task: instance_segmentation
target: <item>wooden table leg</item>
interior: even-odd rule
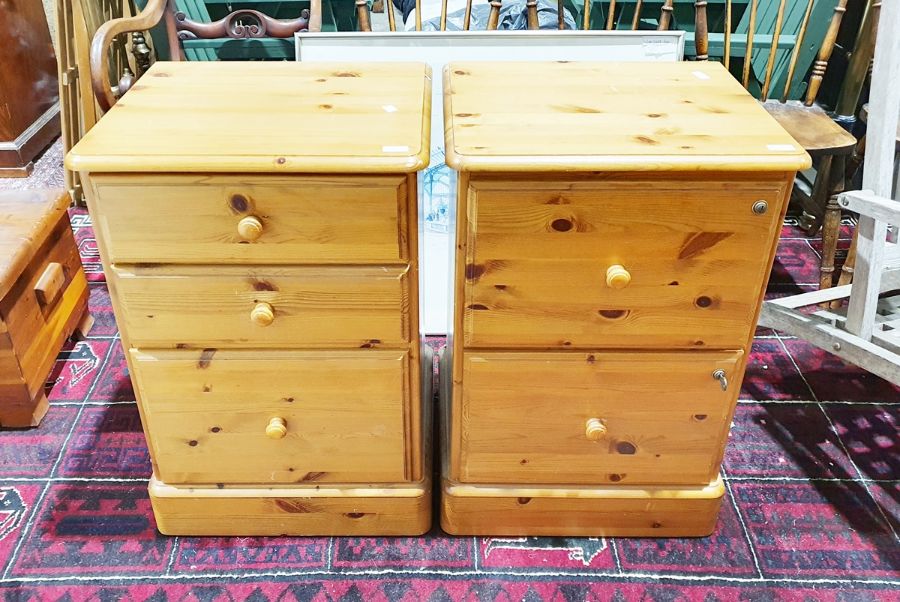
[[[833,286],[834,266],[840,227],[841,209],[838,203],[838,195],[844,191],[845,181],[845,155],[834,156],[830,162],[827,183],[827,190],[829,195],[824,214],[822,231],[823,241],[823,247],[820,271],[820,289],[825,289]],[[821,173],[818,177],[824,177]]]

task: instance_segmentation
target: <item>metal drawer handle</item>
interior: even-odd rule
[[[257,240],[261,235],[263,231],[263,223],[258,217],[250,215],[245,217],[240,220],[237,226],[237,230],[239,235],[243,240],[251,242]]]
[[[592,441],[598,441],[604,438],[609,430],[601,419],[595,418],[589,418],[585,424],[585,434],[587,438]]]
[[[267,437],[274,440],[281,439],[285,437],[287,433],[287,428],[285,419],[278,417],[274,417],[270,419],[265,431]]]
[[[721,369],[713,371],[712,376],[713,378],[719,381],[722,391],[727,391],[728,387],[728,380],[725,371]]]

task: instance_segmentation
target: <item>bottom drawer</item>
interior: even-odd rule
[[[405,418],[408,413],[408,353],[397,351],[318,352],[258,351],[132,351],[132,362],[159,478],[167,483],[237,483],[396,482],[407,480]]]
[[[458,481],[473,483],[522,484],[707,484],[715,478],[733,402],[741,385],[737,382],[743,352],[631,353],[495,353],[465,352],[459,431],[452,441],[460,446]]]

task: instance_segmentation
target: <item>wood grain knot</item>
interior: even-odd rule
[[[362,76],[357,72],[346,71],[344,72],[337,72],[333,74],[334,76],[339,77],[348,77],[357,78]]]
[[[313,511],[311,507],[299,501],[283,499],[277,499],[275,502],[275,506],[280,510],[290,513],[312,513]]]
[[[327,79],[325,78],[318,78],[314,81],[318,83],[323,83],[327,81]]]
[[[192,447],[195,447],[200,443],[196,440],[190,440],[188,443],[188,445]]]
[[[503,291],[507,289],[507,285],[503,284],[495,284],[494,287],[497,290]]]
[[[471,304],[467,306],[467,309],[480,311],[489,310],[489,307],[483,304]]]
[[[279,157],[276,161],[277,164],[282,165],[286,163],[286,159],[283,157]]]
[[[692,416],[693,420],[700,422],[704,421],[707,419],[708,415],[704,414],[695,414]]]
[[[596,360],[594,355],[593,354],[589,354],[586,359],[587,363],[593,364]]]
[[[620,482],[624,477],[624,475],[615,473],[609,475],[609,480],[613,482]]]
[[[551,221],[551,228],[556,231],[561,232],[566,232],[571,230],[574,226],[573,222],[569,219],[563,218],[559,218]]]
[[[606,111],[594,108],[576,105],[553,105],[552,108],[558,111],[563,112],[581,114],[601,114]]]
[[[320,104],[319,106],[318,104],[318,108],[325,110],[328,110],[333,109],[333,105],[329,104]]]
[[[463,118],[478,117],[481,115],[477,113],[458,113],[454,115],[456,116],[455,117]]]
[[[709,308],[713,304],[713,300],[708,296],[700,296],[696,298],[695,303],[696,306],[702,308]]]
[[[305,482],[313,481],[317,481],[325,477],[329,473],[325,472],[308,472],[302,477],[301,481],[307,481]]]
[[[453,74],[454,73],[456,75],[469,75],[469,72],[462,70],[454,70]]]
[[[655,529],[662,527],[662,524],[659,522],[653,522],[651,526]]]
[[[616,452],[620,454],[627,455],[633,455],[637,452],[637,447],[633,443],[626,441],[621,441],[616,443],[615,448]]]
[[[352,512],[350,513],[345,513],[345,516],[352,519],[358,519],[362,518],[367,515],[367,513],[359,512]]]
[[[532,499],[533,498],[527,497],[518,497],[516,502],[520,505],[525,505],[529,503]]]
[[[662,118],[668,116],[664,113],[647,113],[646,115],[647,117],[656,119],[657,118]]]
[[[697,232],[686,235],[677,259],[681,260],[693,258],[710,249],[722,241],[732,236],[732,232]]]
[[[644,144],[653,145],[658,145],[661,143],[653,138],[647,136],[640,135],[634,137],[635,140]]]
[[[157,72],[153,74],[153,77],[160,77],[164,78],[172,76],[169,73],[165,72]]]
[[[255,291],[277,291],[278,289],[275,285],[270,282],[263,280],[252,280],[252,286]]]
[[[486,271],[486,267],[482,265],[476,264],[467,264],[465,267],[465,275],[466,279],[471,280],[476,280],[480,278]]]
[[[238,213],[243,213],[247,211],[249,207],[249,203],[247,198],[243,195],[239,194],[233,194],[230,200],[230,205],[233,210]]]
[[[218,349],[212,348],[207,348],[202,351],[199,359],[197,365],[198,369],[204,369],[208,368],[214,356]]]
[[[677,281],[670,281],[672,282],[668,283],[668,286],[679,286],[679,282]]]
[[[222,431],[221,427],[215,426],[210,429],[210,432],[214,433],[218,433]]]
[[[608,309],[606,310],[598,310],[598,314],[602,317],[606,319],[613,320],[624,319],[630,314],[630,310],[618,309],[612,310]]]

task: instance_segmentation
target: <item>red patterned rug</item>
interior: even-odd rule
[[[756,338],[723,470],[728,492],[715,534],[703,539],[518,538],[450,538],[437,529],[419,538],[169,538],[157,534],[147,497],[148,455],[88,216],[75,211],[73,222],[91,284],[90,306],[97,322],[88,339],[67,346],[47,384],[52,410],[38,429],[0,432],[0,594],[9,600],[348,600],[535,600],[816,600],[871,601],[900,600],[900,442],[898,438],[900,390],[803,342],[761,328]],[[821,240],[807,238],[789,221],[785,224],[769,294],[782,295],[815,288]],[[845,228],[842,250],[849,245]]]

